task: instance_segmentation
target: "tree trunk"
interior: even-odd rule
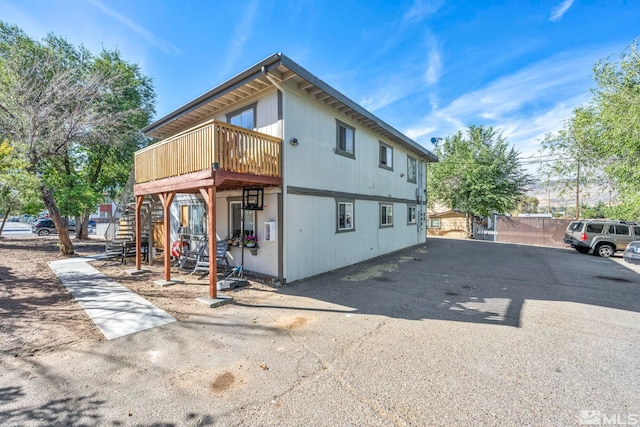
[[[76,217],[76,238],[81,240],[85,240],[89,239],[88,230],[90,213],[91,212],[87,211],[81,216]]]
[[[56,202],[52,195],[52,191],[41,184],[40,190],[44,204],[48,211],[50,217],[54,223],[58,233],[60,248],[60,254],[65,255],[69,255],[74,254],[74,249],[69,235],[68,220],[60,215]]]
[[[2,233],[7,220],[9,216],[11,210],[11,206],[9,206],[6,212],[2,221],[2,223],[0,226],[0,238],[2,235]]]
[[[471,213],[467,213],[466,224],[466,229],[468,238],[473,239],[473,216]]]

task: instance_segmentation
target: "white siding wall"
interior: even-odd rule
[[[256,131],[281,138],[281,124],[278,120],[278,96],[277,91],[274,91],[257,99],[256,117],[257,121],[256,125],[257,125]],[[217,115],[215,119],[226,123],[226,114],[237,110],[256,102],[256,99],[252,99],[244,103],[235,105],[234,105],[222,113]]]
[[[288,193],[285,187],[284,206],[285,259],[284,264],[286,281],[293,281],[338,268],[416,244],[424,241],[424,228],[419,233],[416,225],[407,225],[407,203],[393,203],[394,217],[394,226],[390,228],[379,228],[380,216],[379,202],[366,197],[388,197],[398,199],[415,200],[417,184],[407,182],[407,154],[400,146],[383,139],[359,126],[354,122],[291,91],[287,91],[284,96],[284,186],[358,194],[363,196],[355,199],[355,232],[336,233],[336,203],[334,197],[321,197]],[[355,127],[355,160],[335,153],[336,143],[336,119]],[[379,140],[393,148],[393,172],[379,167]],[[292,146],[287,142],[292,138],[297,138],[299,146]]]
[[[274,277],[278,276],[278,241],[282,236],[277,236],[275,241],[264,241],[264,223],[270,221],[275,221],[277,226],[277,191],[272,189],[265,191],[264,203],[265,207],[263,211],[254,211],[256,216],[256,231],[259,239],[258,246],[257,255],[253,256],[248,248],[244,248],[244,268],[247,270]],[[219,238],[226,239],[230,234],[230,223],[229,219],[230,211],[227,198],[231,197],[235,198],[243,196],[241,191],[235,192],[223,192],[217,193],[217,209],[216,213],[217,231]],[[241,247],[231,247],[229,261],[232,266],[240,265],[242,258]]]
[[[282,236],[277,236],[275,241],[264,241],[264,223],[268,221],[275,221],[277,226],[277,194],[278,190],[272,189],[266,191],[264,202],[265,207],[264,211],[256,211],[257,234],[259,239],[257,255],[253,256],[247,247],[244,251],[244,269],[277,278],[278,272],[278,241]],[[243,192],[238,191],[234,192],[217,192],[216,197],[216,240],[227,239],[230,234],[229,228],[230,224],[229,217],[230,211],[227,198],[241,198]],[[180,205],[197,202],[204,203],[200,197],[182,195],[177,197],[171,207],[171,222],[172,226],[171,241],[175,241],[179,239],[178,231],[180,222]],[[230,247],[228,259],[231,266],[241,265],[242,259],[241,247]],[[206,205],[203,206],[206,212]],[[204,225],[206,230],[206,222]]]

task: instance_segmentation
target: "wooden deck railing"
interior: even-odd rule
[[[212,120],[172,137],[135,152],[135,164],[136,184],[186,174],[211,168],[214,162],[218,163],[221,170],[275,177],[281,177],[281,165],[280,161],[281,139],[228,124]]]

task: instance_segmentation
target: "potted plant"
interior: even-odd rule
[[[252,235],[250,234],[246,236],[245,237],[243,242],[244,246],[245,246],[250,248],[255,247],[258,241],[258,239],[257,235]]]

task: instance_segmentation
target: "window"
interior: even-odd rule
[[[336,153],[348,157],[355,158],[355,128],[352,127],[336,119],[337,127],[337,140]]]
[[[570,223],[569,227],[568,227],[570,231],[576,231],[582,228],[583,222],[573,222],[571,223]]]
[[[625,225],[610,225],[609,228],[609,232],[610,234],[623,235],[629,235],[630,233],[629,226]]]
[[[255,211],[249,210],[244,210],[244,219],[243,217],[242,202],[238,201],[229,202],[229,220],[230,218],[229,230],[230,238],[241,240],[241,236],[251,235],[255,235]]]
[[[180,233],[185,234],[200,235],[204,235],[204,229],[205,219],[204,221],[205,208],[204,204],[193,204],[189,205],[182,205],[180,208]]]
[[[634,227],[634,232],[636,236],[640,236],[640,226],[634,226],[633,229]]]
[[[429,222],[428,227],[431,228],[439,228],[441,227],[440,218],[429,218]]]
[[[408,211],[407,224],[416,224],[416,206],[414,205],[408,205]]]
[[[409,156],[407,158],[407,181],[412,183],[416,183],[417,167],[417,159]]]
[[[354,218],[354,200],[336,200],[337,219],[337,223],[336,232],[342,232],[355,231]]]
[[[604,228],[604,224],[599,224],[595,223],[597,224],[587,224],[586,231],[588,233],[602,233],[602,232]]]
[[[393,226],[393,205],[389,204],[380,204],[380,227],[389,227]]]
[[[393,148],[381,142],[380,143],[380,159],[379,166],[389,170],[393,170]]]
[[[256,110],[257,102],[243,108],[227,114],[226,116],[227,122],[233,125],[241,127],[252,130],[256,128]]]

